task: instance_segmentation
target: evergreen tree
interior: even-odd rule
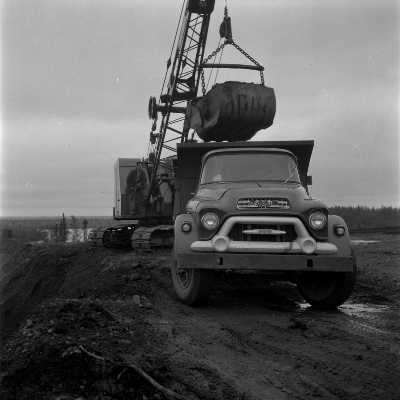
[[[78,220],[76,217],[72,216],[71,217],[71,221],[72,237],[72,242],[79,241],[79,235]]]
[[[67,240],[68,234],[67,229],[67,225],[64,212],[61,220],[59,229],[60,231],[60,242],[66,242]]]
[[[51,230],[51,241],[54,242],[59,242],[60,240],[60,231],[59,226],[58,224],[54,224],[53,228]]]
[[[83,222],[83,240],[84,242],[87,241],[88,237],[88,222],[84,217]]]

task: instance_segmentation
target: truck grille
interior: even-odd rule
[[[232,228],[229,234],[229,239],[236,241],[267,242],[291,242],[295,240],[297,236],[293,225],[277,225],[255,224],[235,224]],[[253,233],[244,233],[250,231]],[[286,233],[279,233],[283,231]]]
[[[237,209],[240,210],[247,209],[245,210],[252,209],[264,209],[273,208],[286,209],[290,209],[290,204],[288,200],[283,198],[245,198],[243,199],[239,199],[237,205]]]

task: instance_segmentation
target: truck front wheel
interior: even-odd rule
[[[214,279],[212,270],[187,269],[179,268],[177,267],[177,263],[174,257],[172,259],[171,274],[173,285],[176,292],[181,301],[186,304],[192,306],[199,306],[205,304],[209,296],[213,283]]]
[[[300,274],[297,285],[300,293],[305,300],[315,308],[320,309],[333,309],[341,305],[349,298],[353,291],[356,283],[357,271],[356,260],[352,252],[353,260],[353,272],[348,273],[320,272],[316,273],[308,272]]]

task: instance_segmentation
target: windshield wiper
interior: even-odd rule
[[[297,168],[296,166],[295,166],[290,176],[285,180],[284,184],[286,184],[293,176]]]

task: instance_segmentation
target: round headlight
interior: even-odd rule
[[[324,227],[325,227],[327,220],[325,216],[325,215],[320,212],[314,212],[309,218],[309,223],[312,228],[318,230],[323,228]]]
[[[213,213],[207,213],[202,217],[201,222],[204,228],[208,230],[213,230],[217,228],[219,224],[219,219],[217,215]]]

